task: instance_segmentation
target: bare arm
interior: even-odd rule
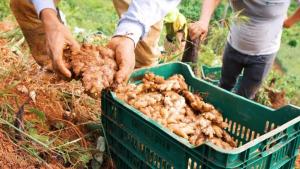
[[[180,0],[132,0],[127,12],[123,14],[119,22],[114,36],[109,43],[108,46],[110,48],[116,53],[116,59],[119,69],[116,75],[116,79],[117,83],[121,83],[127,80],[134,69],[135,65],[135,56],[134,52],[135,46],[141,38],[145,36],[148,33],[151,26],[160,20],[171,10],[177,6],[180,2]]]
[[[37,14],[41,21],[45,30],[46,44],[49,50],[49,53],[48,53],[52,60],[52,65],[54,69],[55,70],[62,75],[67,77],[71,77],[71,73],[66,66],[62,58],[63,54],[63,49],[65,45],[65,43],[70,45],[73,51],[74,50],[79,50],[80,46],[79,45],[72,36],[72,35],[68,28],[61,23],[57,16],[57,12],[55,6],[55,4],[53,0],[31,0],[36,9]]]
[[[66,66],[62,58],[63,56],[63,49],[65,45],[65,43],[71,46],[72,51],[76,51],[80,49],[80,46],[72,36],[72,35],[68,28],[61,23],[58,18],[57,15],[56,11],[50,8],[46,8],[42,10],[41,10],[40,14],[39,14],[44,27],[46,40],[46,44],[49,50],[49,54],[52,60],[52,65],[54,69],[55,70],[62,75],[69,78],[71,77],[71,73]]]
[[[201,20],[204,22],[206,22],[208,24],[215,9],[220,3],[221,0],[204,0],[203,2],[201,14],[200,19]]]
[[[207,34],[208,30],[209,22],[213,13],[215,9],[219,4],[221,0],[204,0],[202,5],[202,9],[199,21],[198,21],[194,23],[190,24],[189,31],[190,36],[192,40],[193,40],[199,37],[202,39],[204,39]]]
[[[300,21],[300,8],[298,8],[298,10],[291,16],[287,19],[285,20],[284,25],[285,28],[288,28],[294,25],[295,23]]]

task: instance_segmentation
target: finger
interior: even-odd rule
[[[131,73],[130,68],[131,70],[130,66],[129,66],[124,62],[123,62],[119,64],[119,69],[116,74],[115,79],[116,83],[119,84],[126,82],[129,77],[129,76]]]
[[[117,41],[118,37],[113,37],[107,45],[107,48],[109,48],[113,50],[115,50],[117,48],[118,40]]]
[[[196,39],[194,34],[190,34],[190,38],[192,41]]]
[[[198,36],[197,37],[197,33],[193,32],[191,32],[190,36],[191,40],[195,40]]]
[[[117,73],[116,72],[116,77],[115,79],[118,84],[122,83],[123,82],[127,80],[125,79],[128,79],[134,67],[134,64],[132,67],[131,62],[127,59],[133,57],[125,56],[126,57],[122,56],[124,54],[129,52],[123,52],[126,51],[118,48],[116,52],[116,60],[119,67],[119,69]]]
[[[191,40],[194,40],[199,37],[199,30],[196,29],[198,28],[193,28],[192,30],[191,28],[190,35]]]
[[[189,28],[189,33],[194,34],[195,32],[195,28],[192,24]]]
[[[114,58],[115,53],[114,52],[112,49],[106,47],[98,46],[97,47],[98,51],[99,49],[100,55],[111,58]]]
[[[80,51],[80,46],[78,42],[70,35],[68,37],[68,42],[71,48],[71,51],[75,52]]]
[[[130,77],[130,76],[134,69],[134,67],[126,67],[128,66],[124,67],[124,68],[119,70],[116,74],[116,79],[115,79],[117,83],[117,84],[126,83],[127,83]]]
[[[129,68],[124,59],[118,60],[117,58],[117,62],[119,69],[116,74],[115,79],[118,84],[119,84],[125,81],[127,77],[127,74],[129,74]]]
[[[60,72],[60,73],[66,77],[70,78],[71,76],[71,72],[67,69],[65,64],[62,58],[63,52],[63,46],[61,46],[57,48],[52,52],[53,58],[53,63],[54,69],[55,69]]]
[[[124,68],[120,69],[116,74],[115,81],[116,79],[117,84],[120,84],[126,81],[126,79],[127,79],[129,78],[125,75],[128,73],[125,73],[129,71]]]
[[[63,60],[61,59],[58,60],[54,61],[55,62],[55,66],[58,71],[63,75],[66,77],[71,78],[71,74],[72,75],[69,69],[68,70]]]
[[[200,41],[204,41],[206,37],[207,33],[203,32],[200,36]]]

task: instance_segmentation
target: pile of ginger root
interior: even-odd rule
[[[204,102],[202,97],[198,94],[194,94],[188,90],[188,87],[182,75],[177,74],[165,80],[163,77],[154,75],[153,73],[147,73],[143,78],[141,83],[137,85],[135,84],[130,84],[119,86],[116,88],[115,92],[118,98],[119,98],[140,111],[144,114],[170,130],[177,135],[186,139],[193,145],[198,146],[206,142],[210,142],[224,149],[229,150],[237,147],[237,145],[233,138],[224,130],[229,126],[223,119],[222,115],[213,105]]]
[[[82,44],[80,50],[75,52],[68,47],[65,48],[63,56],[65,62],[68,68],[72,70],[73,74],[78,78],[81,78],[83,85],[85,89],[91,96],[95,97],[99,97],[101,93],[102,89],[110,87],[114,84],[114,77],[118,69],[118,67],[116,63],[115,58],[114,52],[110,49],[102,46],[98,46],[90,44]]]

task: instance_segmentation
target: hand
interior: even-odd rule
[[[127,37],[123,36],[117,36],[112,38],[108,45],[108,48],[112,49],[115,53],[116,61],[118,65],[119,69],[116,75],[115,79],[118,84],[123,83],[121,82],[126,82],[129,78],[134,69],[135,65],[135,56],[134,49],[135,49],[133,40]]]
[[[50,9],[44,9],[41,13],[41,19],[43,23],[45,31],[46,41],[49,51],[50,56],[52,60],[52,65],[54,69],[63,75],[69,78],[71,77],[71,73],[66,66],[66,65],[63,60],[63,52],[64,46],[68,44],[71,48],[72,51],[77,51],[81,50],[79,45],[72,36],[71,32],[69,31],[67,27],[62,24],[57,17],[56,13],[54,10]]]
[[[191,23],[189,26],[189,35],[191,39],[191,40],[195,40],[196,38],[200,38],[201,41],[204,40],[208,32],[208,23],[204,22],[200,20],[194,23]]]

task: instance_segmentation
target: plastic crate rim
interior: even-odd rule
[[[209,68],[211,67],[204,65],[201,66],[202,78],[210,81],[216,83],[220,81],[216,79],[212,79],[206,76],[204,72],[204,69]],[[220,67],[212,67],[215,68],[222,68]]]

